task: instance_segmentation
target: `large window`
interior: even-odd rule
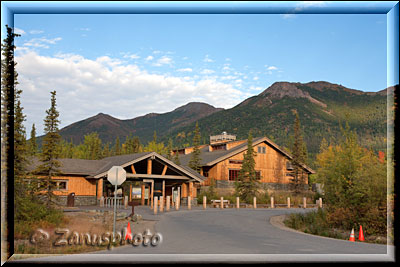
[[[238,177],[239,171],[240,170],[230,169],[229,170],[229,180],[232,181],[236,181]]]
[[[262,176],[261,178],[261,171],[256,171],[256,178],[257,180],[261,180]]]

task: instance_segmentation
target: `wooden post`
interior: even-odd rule
[[[158,197],[155,197],[154,200],[154,206],[153,204],[154,209],[152,210],[154,210],[154,214],[157,214],[158,207],[157,203],[158,199]]]
[[[163,180],[162,183],[162,195],[165,199],[165,180]]]
[[[132,184],[130,184],[129,198],[129,201],[132,201]]]
[[[192,199],[193,195],[193,182],[189,182],[189,195]]]
[[[223,205],[223,197],[221,197],[220,200],[220,208],[223,209],[224,208]]]
[[[151,184],[151,208],[153,208],[153,203],[154,205],[153,201],[154,203],[154,181],[152,181]]]
[[[163,212],[164,210],[164,197],[162,196],[160,196],[160,212]]]
[[[141,187],[141,205],[145,205],[145,184],[142,184]]]
[[[124,199],[124,208],[127,209],[128,203],[128,196],[125,196]]]
[[[167,169],[167,165],[164,165],[164,167],[161,175],[164,176],[166,173]]]
[[[271,197],[271,208],[274,208],[274,197]]]
[[[319,198],[319,207],[322,208],[322,198]]]
[[[104,198],[102,195],[100,198],[100,207],[104,207]]]
[[[203,196],[203,208],[205,211],[207,204],[207,197],[205,196]]]
[[[170,209],[170,196],[166,196],[166,211],[169,211]]]
[[[253,206],[255,210],[257,207],[256,201],[256,197],[254,197],[253,200]]]
[[[287,200],[287,207],[290,208],[290,197],[288,197]]]
[[[306,204],[307,206],[306,201],[306,197],[303,197],[303,208],[306,208]]]
[[[188,196],[187,201],[188,210],[191,210],[191,198],[192,197]]]
[[[240,201],[239,197],[236,197],[236,208],[239,209],[240,207]]]
[[[178,210],[179,210],[179,196],[176,197],[175,205],[175,209]]]

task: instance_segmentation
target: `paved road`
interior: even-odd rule
[[[87,254],[49,257],[38,259],[42,261],[74,261],[91,260],[98,261],[102,260],[119,261],[130,260],[151,261],[166,260],[177,261],[181,260],[190,261],[194,260],[211,261],[226,260],[263,261],[279,261],[302,260],[306,261],[347,260],[351,261],[358,260],[367,261],[380,260],[390,260],[392,254],[388,254],[388,247],[384,245],[371,244],[326,238],[308,235],[276,227],[270,223],[271,217],[294,212],[304,212],[304,209],[238,209],[208,209],[204,211],[200,209],[175,211],[152,216],[146,207],[142,212],[144,218],[158,220],[156,224],[156,232],[161,233],[163,238],[162,243],[156,246],[135,246],[129,245],[108,250]]]

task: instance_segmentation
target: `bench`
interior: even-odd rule
[[[211,202],[214,208],[219,207],[220,207],[220,204],[221,200],[211,200]],[[223,200],[224,209],[225,208],[226,208],[230,205],[230,201],[228,200]]]

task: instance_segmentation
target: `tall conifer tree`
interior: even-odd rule
[[[200,130],[198,124],[198,122],[196,122],[193,139],[193,147],[194,145],[193,151],[191,154],[191,158],[189,162],[189,167],[196,171],[196,172],[200,173],[201,167],[201,156],[200,158],[201,153],[200,149],[199,149],[201,137],[200,134]]]
[[[44,121],[44,126],[45,136],[43,140],[42,148],[42,152],[40,155],[41,165],[38,166],[36,172],[40,174],[45,175],[41,188],[45,191],[46,197],[46,202],[49,208],[53,202],[54,196],[53,192],[55,189],[55,184],[51,178],[60,174],[59,168],[61,164],[58,160],[60,152],[60,148],[61,136],[60,137],[58,126],[60,122],[59,117],[59,113],[56,108],[56,91],[51,92],[51,93],[51,107],[46,111],[47,115]]]

